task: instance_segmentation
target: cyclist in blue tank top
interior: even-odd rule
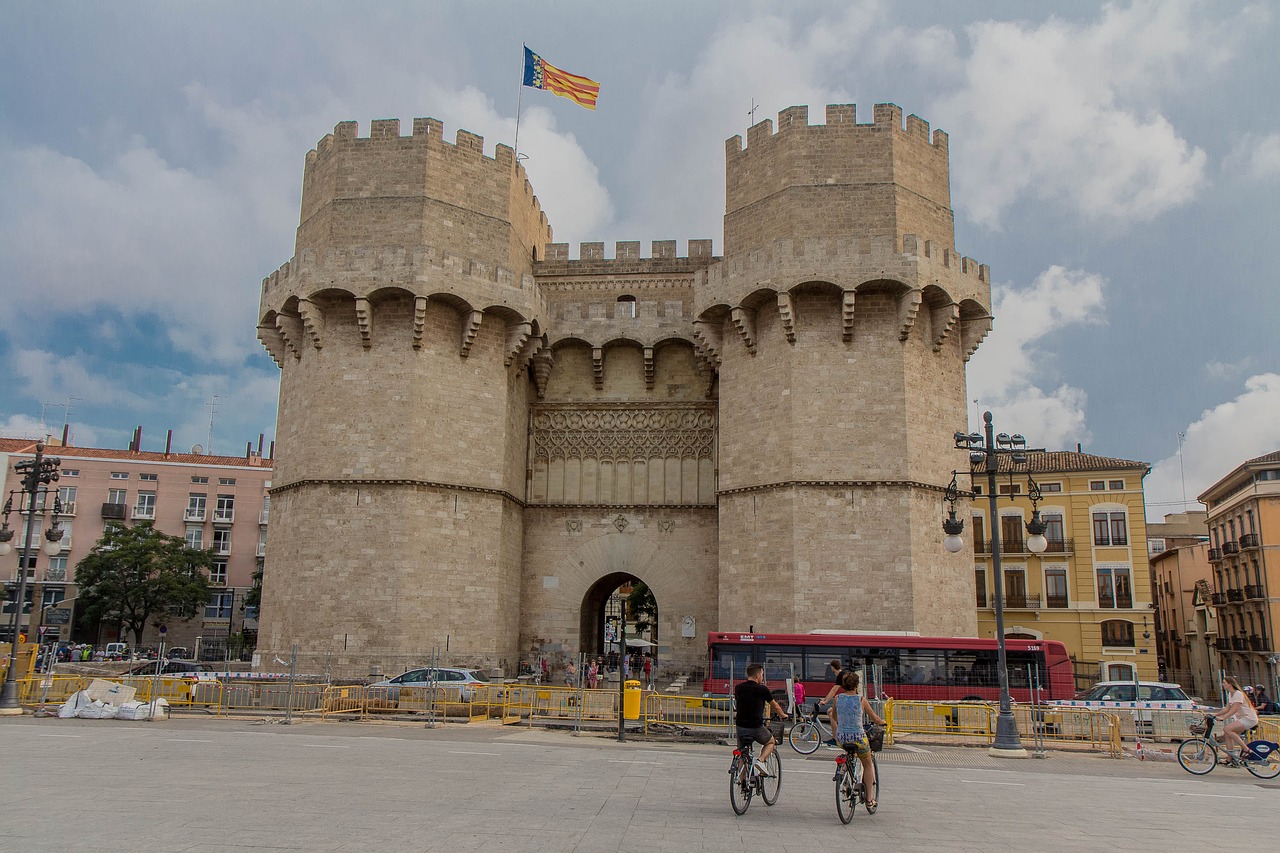
[[[874,711],[865,697],[858,694],[859,676],[856,671],[846,670],[840,676],[839,686],[842,692],[836,695],[831,714],[836,740],[846,751],[860,760],[864,771],[865,789],[870,797],[875,788],[875,771],[870,747],[865,734],[864,721],[869,719],[881,725],[886,725],[885,721]],[[867,805],[875,809],[875,800],[868,800]]]

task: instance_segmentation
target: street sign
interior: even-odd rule
[[[71,610],[66,608],[51,608],[46,611],[44,620],[47,624],[52,626],[59,625],[69,625],[71,621]]]
[[[43,625],[38,627],[38,632],[41,637],[49,630],[49,626]]]

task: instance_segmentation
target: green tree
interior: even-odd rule
[[[213,551],[188,548],[182,537],[168,535],[156,530],[152,522],[143,522],[130,527],[108,526],[90,553],[75,567],[79,606],[87,615],[119,624],[132,633],[135,647],[139,645],[146,625],[153,616],[190,617],[209,601],[207,573],[212,564]]]
[[[642,633],[647,631],[656,623],[657,615],[657,607],[656,600],[651,590],[642,581],[638,581],[633,584],[631,592],[627,599],[628,615],[629,621],[634,623],[637,631]]]

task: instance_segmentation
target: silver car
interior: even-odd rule
[[[476,685],[486,685],[490,683],[488,676],[482,671],[468,669],[440,667],[435,669],[425,668],[411,670],[393,678],[373,683],[368,686],[380,688],[417,687],[433,687],[460,688],[460,698],[464,701],[472,701]],[[398,698],[398,691],[387,691],[389,698]]]

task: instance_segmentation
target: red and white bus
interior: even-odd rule
[[[846,634],[819,632],[807,634],[757,634],[738,632],[710,633],[707,676],[703,691],[715,695],[730,694],[733,682],[743,680],[748,663],[764,663],[766,680],[771,688],[780,688],[791,675],[804,685],[806,697],[823,697],[833,685],[832,661],[861,672],[864,684],[871,684],[866,695],[916,700],[959,701],[969,700],[998,701],[997,644],[994,638],[940,638],[898,634]],[[1006,655],[1010,692],[1015,701],[1030,702],[1032,687],[1039,685],[1039,701],[1072,700],[1076,692],[1072,662],[1063,643],[1057,641],[1006,639]]]

